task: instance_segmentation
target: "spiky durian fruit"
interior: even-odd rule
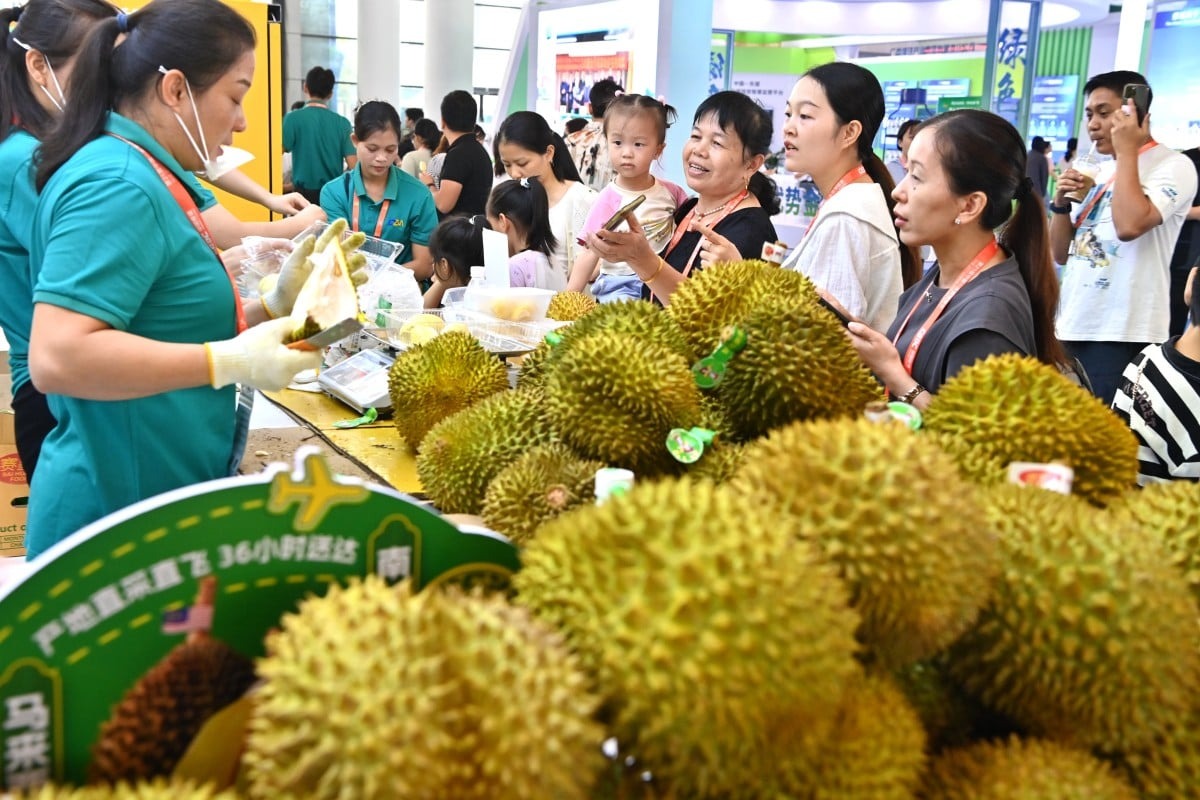
[[[1164,542],[1173,562],[1185,577],[1195,597],[1200,601],[1200,482],[1182,481],[1150,485],[1128,497],[1127,501],[1119,506],[1114,513],[1129,515],[1149,534],[1160,537]]]
[[[945,751],[931,763],[921,796],[927,800],[1137,800],[1137,795],[1109,767],[1086,752],[1072,749],[1047,741],[1014,739],[1003,742],[983,742],[964,748]]]
[[[1092,508],[1081,500],[1033,487],[1001,485],[987,491],[984,503],[990,525],[999,532],[1002,567],[993,596],[974,627],[950,650],[950,670],[965,688],[1033,734],[1079,746],[1118,750],[1150,743],[1191,706],[1200,672],[1196,643],[1198,628],[1196,605],[1182,576],[1173,568],[1161,542],[1118,517]]]
[[[284,616],[281,631],[269,635],[260,670],[264,678],[249,729],[245,761],[252,798],[306,797],[318,800],[351,799],[546,797],[585,798],[598,773],[603,729],[590,718],[598,707],[585,675],[559,635],[498,595],[465,594],[453,587],[412,594],[407,583],[392,589],[374,576],[304,602],[297,613]]]
[[[520,357],[516,388],[521,389],[539,389],[543,386],[545,373],[545,364],[552,347],[548,342],[542,341],[532,350]]]
[[[1030,357],[1010,354],[990,357],[962,370],[939,389],[923,418],[926,430],[935,434],[969,477],[982,482],[1005,481],[1010,462],[1063,462],[1074,470],[1073,492],[1096,505],[1106,505],[1135,484],[1137,469],[1137,442],[1127,425],[1089,392],[1071,382],[1057,370]]]
[[[563,291],[554,295],[550,302],[546,315],[549,319],[561,321],[576,321],[597,308],[599,304],[591,295],[581,292]]]
[[[707,447],[699,460],[688,466],[686,474],[691,478],[710,481],[716,484],[721,484],[732,479],[740,468],[744,459],[745,447],[736,443],[721,441]]]
[[[864,620],[859,635],[875,660],[890,667],[929,657],[951,643],[972,623],[990,593],[991,581],[999,567],[995,536],[986,525],[972,485],[960,477],[953,461],[927,437],[920,437],[899,423],[877,424],[860,417],[850,420],[797,423],[777,430],[746,448],[742,466],[731,482],[734,489],[783,508],[800,520],[799,535],[812,540],[838,568],[851,591],[853,604]]]
[[[701,395],[686,360],[660,345],[622,333],[598,332],[559,347],[568,348],[549,370],[545,386],[545,413],[561,439],[584,456],[646,475],[679,472],[681,465],[673,460],[666,446],[667,435],[675,428],[689,429],[702,421]]]
[[[847,605],[845,588],[808,543],[798,539],[788,516],[732,491],[703,482],[666,480],[642,484],[601,504],[578,509],[543,525],[523,553],[523,568],[514,578],[517,600],[560,629],[606,696],[616,738],[630,744],[639,761],[680,797],[756,797],[777,778],[779,748],[790,745],[769,735],[775,722],[792,716],[807,720],[803,736],[818,736],[832,717],[845,687],[859,669],[853,658],[856,615]]]
[[[696,359],[709,355],[725,337],[730,326],[742,324],[758,307],[762,301],[773,293],[783,297],[798,296],[812,291],[812,284],[798,272],[783,269],[759,260],[714,264],[700,272],[694,273],[674,291],[667,311],[683,331]]]
[[[199,786],[190,782],[174,780],[157,779],[153,781],[133,784],[122,782],[114,786],[78,788],[45,786],[26,795],[17,795],[28,800],[237,800],[237,795],[231,791],[218,791],[209,786]]]
[[[418,476],[425,491],[436,507],[443,513],[478,514],[488,485],[498,472],[531,447],[556,440],[543,414],[544,400],[540,393],[528,389],[495,394],[437,423],[422,441],[416,461]]]
[[[810,749],[780,755],[785,777],[780,786],[782,796],[812,798],[816,800],[913,800],[925,763],[926,736],[919,717],[890,678],[881,674],[857,675],[842,697],[833,725],[819,743],[810,743]],[[794,719],[789,723],[801,727],[808,725],[805,719]]]
[[[603,462],[582,459],[563,444],[553,443],[532,448],[499,472],[489,485],[483,501],[482,515],[486,525],[520,544],[529,539],[541,524],[574,507],[594,501],[594,481],[596,472],[604,466]]]
[[[173,649],[129,690],[103,725],[95,745],[88,773],[90,783],[112,783],[153,778],[170,774],[205,721],[213,714],[241,697],[255,680],[254,665],[250,660],[223,643],[204,634],[195,634]]]
[[[486,397],[509,389],[507,371],[500,360],[485,351],[481,344],[467,332],[455,331],[438,336],[425,344],[415,346],[398,357],[389,370],[388,387],[393,405],[395,423],[402,439],[414,450],[419,446],[423,438],[436,423]]]
[[[748,339],[745,348],[729,362],[726,374],[716,393],[739,436],[747,441],[793,421],[861,415],[866,404],[881,397],[878,384],[855,353],[838,321],[817,303],[815,292],[806,282],[807,292],[790,295],[775,295],[763,300],[740,324]]]
[[[675,321],[654,304],[640,300],[601,304],[593,311],[571,325],[555,331],[561,339],[560,343],[551,347],[545,357],[547,373],[561,357],[572,350],[575,344],[594,334],[602,332],[632,335],[639,340],[653,343],[677,354],[691,365],[691,351],[681,331]]]
[[[1132,748],[1118,755],[1115,760],[1125,776],[1138,791],[1143,800],[1194,800],[1200,796],[1200,708],[1194,708],[1188,713],[1169,723],[1167,731],[1143,747]]]

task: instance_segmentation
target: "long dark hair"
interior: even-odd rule
[[[499,153],[500,144],[512,144],[538,154],[544,154],[553,145],[554,153],[551,162],[551,168],[556,180],[581,182],[577,168],[562,137],[551,129],[548,123],[540,114],[530,111],[517,111],[507,117],[502,123],[496,133],[493,144],[495,171],[495,175],[504,175],[505,171]]]
[[[705,117],[712,116],[721,130],[734,132],[743,144],[743,156],[747,161],[758,155],[769,155],[772,136],[772,121],[767,111],[748,96],[736,91],[721,91],[708,96],[698,107],[694,116],[693,126]],[[756,170],[750,177],[748,187],[768,215],[776,215],[780,209],[780,204],[775,192],[775,183],[762,173]]]
[[[138,11],[97,22],[79,52],[72,76],[71,109],[44,138],[40,151],[37,180],[39,190],[72,155],[103,132],[107,114],[124,103],[138,100],[158,86],[160,66],[183,71],[194,94],[201,94],[219,80],[255,43],[255,31],[242,16],[219,0],[174,0],[150,3]],[[128,34],[118,46],[115,42],[122,31]]]
[[[450,217],[440,222],[431,235],[428,243],[430,254],[434,262],[435,277],[444,282],[451,282],[452,278],[463,286],[470,280],[470,267],[483,265],[483,247],[482,230],[488,226],[482,214],[472,217]],[[450,273],[441,274],[437,265],[443,259],[447,261],[450,267]]]
[[[986,206],[979,219],[980,226],[987,230],[998,230],[997,237],[1001,246],[1015,256],[1031,302],[1038,358],[1049,365],[1062,366],[1069,361],[1055,333],[1054,320],[1059,298],[1059,287],[1050,248],[1046,211],[1040,195],[1026,178],[1027,152],[1021,135],[1011,124],[996,114],[976,109],[965,109],[945,113],[923,122],[918,130],[931,132],[951,190],[959,196],[981,191],[986,197]]]
[[[871,179],[881,187],[890,213],[894,210],[895,201],[892,195],[895,183],[887,167],[871,147],[885,114],[884,94],[877,78],[868,70],[858,65],[847,62],[831,62],[810,69],[805,75],[821,85],[840,126],[856,120],[862,125],[857,142],[857,154]],[[922,275],[922,264],[916,252],[901,242],[899,248],[904,288],[916,283]]]
[[[11,124],[15,122],[37,139],[42,139],[54,123],[54,119],[40,104],[30,89],[25,50],[18,41],[43,54],[53,69],[54,64],[62,65],[76,55],[89,31],[96,21],[116,15],[117,9],[104,0],[31,0],[25,6],[0,10],[0,34],[4,42],[4,51],[0,59],[0,142],[6,138]]]
[[[508,180],[494,187],[488,200],[487,211],[489,217],[498,217],[502,214],[519,227],[519,231],[525,236],[527,249],[539,251],[549,258],[558,242],[550,227],[548,198],[544,188],[537,178],[524,178],[520,180]]]

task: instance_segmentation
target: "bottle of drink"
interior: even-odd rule
[[[1084,178],[1084,186],[1073,192],[1063,195],[1067,199],[1074,202],[1082,202],[1095,184],[1095,179],[1100,170],[1101,162],[1096,150],[1096,144],[1094,140],[1091,147],[1086,155],[1078,157],[1072,164],[1072,168]]]
[[[475,290],[487,287],[486,274],[484,266],[472,266],[470,269],[470,279],[463,293],[462,301],[464,306],[468,309],[476,311],[479,307],[481,302],[478,296],[479,293]]]

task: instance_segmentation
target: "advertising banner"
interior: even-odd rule
[[[783,128],[786,121],[785,113],[787,101],[798,77],[788,74],[775,74],[741,73],[735,71],[732,75],[730,88],[757,100],[771,115],[773,128],[771,152],[780,152],[783,148]]]
[[[1175,148],[1200,147],[1200,105],[1195,101],[1200,95],[1200,16],[1200,0],[1188,0],[1184,2],[1157,3],[1156,7],[1147,74],[1154,96],[1151,110],[1153,134],[1158,141]]]
[[[1056,159],[1066,152],[1066,139],[1077,135],[1077,97],[1079,77],[1075,75],[1062,76],[1039,76],[1035,78],[1030,106],[1029,128],[1027,137],[1030,141],[1036,135],[1050,142]]]

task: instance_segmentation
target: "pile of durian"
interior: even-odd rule
[[[525,360],[516,389],[509,389],[504,367],[465,335],[445,334],[400,356],[390,377],[399,434],[417,452],[418,471],[431,500],[444,512],[476,514],[520,545],[523,564],[507,594],[436,585],[418,593],[371,578],[307,600],[267,638],[237,790],[248,798],[777,798],[839,800],[1114,800],[1200,797],[1200,484],[1183,483],[1135,491],[1136,442],[1117,417],[1055,370],[1027,358],[996,357],[967,368],[937,394],[920,431],[863,416],[880,391],[805,278],[756,261],[714,267],[688,279],[665,310],[639,301],[591,309]],[[1064,462],[1076,472],[1073,497],[1004,482],[1010,461]],[[734,325],[747,339],[715,390],[698,389],[691,366],[728,339]],[[716,431],[697,463],[684,467],[663,445],[672,428]],[[635,470],[636,487],[595,504],[591,478],[601,465]]]

